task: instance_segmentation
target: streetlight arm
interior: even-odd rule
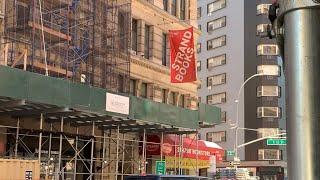
[[[286,135],[286,133],[281,133],[279,134],[278,134],[270,136],[265,137],[250,141],[246,143],[242,144],[236,147],[238,148],[246,146],[262,140],[272,138],[278,137],[284,135]]]
[[[255,77],[259,76],[263,76],[265,74],[258,73],[260,74],[255,74],[250,77],[243,82],[238,92],[236,101],[239,101],[241,92],[246,83]]]

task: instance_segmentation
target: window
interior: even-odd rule
[[[169,92],[169,104],[173,105],[177,104],[175,102],[176,97],[176,93],[175,92],[171,92],[170,94]]]
[[[180,0],[180,18],[181,20],[185,20],[186,18],[186,0]]]
[[[269,8],[271,4],[259,4],[257,7],[257,15],[266,14],[268,14]]]
[[[279,129],[277,128],[259,128],[257,133],[258,137],[258,138],[262,138],[271,136],[279,134]]]
[[[165,66],[167,65],[167,34],[163,33],[162,36],[162,65]]]
[[[279,97],[280,95],[280,87],[278,86],[258,86],[257,89],[257,97],[273,96]]]
[[[207,67],[208,69],[218,66],[226,64],[226,54],[221,54],[223,55],[217,55],[219,56],[212,57],[208,59],[207,60]]]
[[[271,76],[280,76],[280,67],[277,65],[258,65],[257,68],[257,73],[259,74],[263,74]]]
[[[200,19],[201,17],[201,13],[202,15],[201,11],[201,7],[198,7],[197,10],[197,19]]]
[[[200,53],[201,51],[201,43],[197,43],[197,48],[196,46],[197,50],[197,53]]]
[[[273,44],[260,44],[262,45],[258,45],[257,48],[257,55],[277,55],[279,54],[279,50],[277,45]]]
[[[138,23],[136,19],[132,19],[132,50],[136,52],[137,52],[138,42],[137,44],[138,40],[137,42],[138,36],[137,29],[138,29],[137,27]]]
[[[140,97],[147,98],[147,83],[141,83]]]
[[[279,118],[280,116],[280,108],[278,107],[257,107],[257,117],[260,118],[268,117],[275,118]]]
[[[208,16],[211,16],[213,12],[214,12],[221,9],[226,7],[226,0],[215,0],[215,1],[207,5],[207,12]]]
[[[257,30],[256,34],[261,36],[262,35],[266,35],[267,34],[268,26],[271,26],[271,24],[260,24],[258,25],[257,26]]]
[[[215,30],[226,26],[226,18],[225,16],[220,18],[219,18],[211,21],[207,23],[207,32],[211,32]]]
[[[222,74],[211,76],[207,78],[207,87],[212,86],[224,84],[226,83],[226,73],[225,73],[223,74]]]
[[[132,79],[130,79],[130,94],[134,96],[135,96],[136,88],[136,80]]]
[[[225,142],[226,140],[226,131],[222,131],[218,132],[210,132],[205,135],[207,136],[206,139],[207,141],[214,142]]]
[[[197,71],[201,71],[201,61],[197,61]]]
[[[167,103],[167,94],[166,91],[167,93],[166,89],[162,89],[162,103]]]
[[[171,14],[175,16],[177,15],[176,12],[177,5],[176,7],[177,4],[177,1],[175,0],[171,0]]]
[[[201,25],[198,25],[198,29],[201,30]]]
[[[226,111],[222,111],[221,114],[221,122],[226,122],[227,118],[227,112]]]
[[[278,149],[259,149],[258,152],[258,160],[280,160],[280,150]]]
[[[185,106],[185,95],[180,95],[179,99],[178,106],[184,108]]]
[[[218,37],[214,39],[212,39],[207,41],[207,50],[209,50],[213,49],[223,46],[227,45],[226,44],[226,36],[220,36],[222,37]]]
[[[145,25],[145,40],[144,44],[145,42],[144,47],[144,58],[149,59],[150,57],[150,40],[151,34],[150,36],[151,31],[149,30],[151,30],[151,26],[147,25]]]
[[[226,92],[222,93],[210,95],[207,96],[207,104],[211,104],[212,105],[224,103],[226,102],[226,93],[224,93]]]
[[[163,0],[163,9],[166,11],[168,11],[168,0]]]

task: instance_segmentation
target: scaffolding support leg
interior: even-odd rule
[[[49,161],[51,159],[51,155],[52,141],[52,131],[53,127],[51,122],[50,124],[50,128],[49,141],[49,146],[48,153]]]
[[[63,136],[62,136],[64,124],[64,119],[65,118],[61,117],[60,132],[61,130],[60,135],[59,150],[58,168],[58,172],[59,172],[58,176],[59,178],[60,174],[63,179],[63,172],[61,170],[61,162],[62,164],[61,158],[62,148]]]
[[[177,135],[175,134],[174,148],[175,149],[174,154],[174,174],[177,175],[176,159],[176,158],[177,152],[176,154],[177,150],[176,152],[177,148],[176,145]]]
[[[196,154],[196,175],[198,176],[199,175],[198,160],[199,151],[198,136],[198,132],[197,130],[196,137],[196,144],[197,148],[196,146],[197,149]]]
[[[123,134],[123,143],[122,147],[123,145],[122,150],[122,162],[121,167],[122,165],[121,169],[122,171],[121,174],[122,172],[121,178],[122,176],[121,180],[124,180],[124,167],[125,153],[125,134]]]
[[[74,166],[74,174],[73,179],[76,180],[77,176],[77,164],[78,150],[78,134],[79,130],[77,126],[76,129],[76,133],[77,133],[75,141],[75,151]]]
[[[120,131],[119,127],[120,128],[118,124],[117,129],[117,134],[116,149],[116,164],[115,168],[116,166],[115,171],[115,180],[118,180],[118,166],[119,168],[118,163],[119,159],[118,161],[119,153],[119,129]]]
[[[179,160],[178,167],[178,174],[181,175],[181,161],[182,147],[182,135],[179,135],[179,149],[178,153],[179,151],[179,155],[178,162]]]
[[[94,142],[95,130],[95,124],[93,121],[92,126],[92,138],[91,142],[92,140],[91,148],[91,152],[90,167],[90,174],[89,179],[92,180],[93,178],[92,179],[93,175],[93,166],[94,160],[93,162],[94,156],[94,146],[95,140]]]
[[[19,139],[19,130],[20,126],[19,128],[20,124],[20,120],[18,116],[17,123],[16,133],[15,148],[15,158],[17,158],[18,149]]]
[[[39,150],[38,155],[38,160],[40,164],[41,162],[41,152],[42,140],[42,136],[43,122],[43,115],[41,112],[40,119],[40,130],[39,139],[39,143],[38,152]]]
[[[106,150],[105,152],[106,146],[106,134],[104,129],[103,131],[103,152],[102,156],[101,171],[101,180],[105,179],[104,178],[104,167],[106,163],[105,164],[106,159],[105,161],[105,156]]]
[[[161,138],[160,151],[160,158],[161,162],[163,159],[163,155],[162,146],[164,142],[164,134],[165,133],[161,132]]]
[[[142,166],[143,164],[142,169],[142,175],[145,175],[146,171],[146,131],[144,128],[143,135],[143,144],[142,151],[143,149],[142,156]]]

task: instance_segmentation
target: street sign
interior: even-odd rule
[[[165,175],[166,171],[166,162],[164,161],[156,161],[156,174],[159,175]]]
[[[227,156],[234,156],[235,155],[235,151],[233,150],[227,150],[226,152]]]
[[[267,139],[267,145],[286,145],[287,144],[287,140],[285,139]]]

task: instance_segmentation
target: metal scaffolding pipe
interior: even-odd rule
[[[119,160],[118,161],[119,153],[119,139],[120,127],[118,124],[117,129],[117,134],[116,149],[116,164],[115,168],[116,166],[115,171],[115,180],[118,180],[118,170],[119,164],[118,166]]]
[[[73,179],[76,180],[77,176],[77,163],[78,149],[78,137],[79,129],[80,128],[76,127],[76,132],[77,136],[76,134],[75,145],[75,150],[74,165],[74,174]]]
[[[17,121],[16,135],[15,146],[15,158],[17,158],[18,149],[19,139],[19,132],[20,120],[18,116]]]
[[[61,158],[62,154],[62,149],[63,135],[62,136],[64,124],[64,119],[65,118],[61,117],[60,129],[61,133],[60,131],[59,149],[58,164],[58,178],[61,174],[62,178],[64,176],[62,175],[63,173],[61,170],[61,160],[62,162]]]
[[[106,134],[104,130],[103,131],[103,148],[102,152],[103,150],[102,156],[101,171],[101,180],[105,179],[104,178],[104,168],[106,163],[104,162],[106,162],[105,157],[106,150],[105,152],[106,146]]]
[[[94,142],[95,130],[95,123],[93,120],[92,127],[92,137],[91,141],[92,141],[91,147],[91,151],[90,166],[90,175],[89,177],[91,177],[88,179],[92,180],[93,172],[93,164],[94,160],[93,162],[94,156],[94,146],[95,140]]]
[[[146,131],[144,128],[143,133],[143,140],[142,155],[142,161],[143,165],[142,168],[143,168],[141,173],[144,174],[145,174],[146,170],[146,156],[145,158],[146,152]]]
[[[52,121],[50,124],[50,129],[49,140],[49,144],[48,153],[49,161],[51,159],[51,155],[52,141],[52,128],[53,130]]]
[[[164,134],[165,133],[161,132],[161,137],[160,150],[160,156],[161,162],[163,159],[163,155],[162,146],[164,142]]]
[[[40,119],[40,129],[39,127],[40,130],[39,139],[38,156],[39,163],[41,163],[41,152],[42,140],[42,136],[43,122],[43,115],[41,112]]]
[[[122,176],[121,180],[124,180],[124,168],[125,154],[125,134],[123,134],[123,141],[122,156],[122,165],[121,163],[122,168],[121,166],[122,173],[121,178]]]

